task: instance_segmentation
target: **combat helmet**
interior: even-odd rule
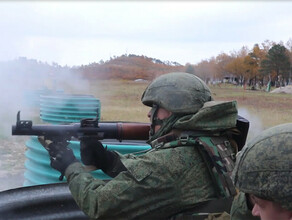
[[[292,123],[288,123],[273,127],[264,131],[258,136],[246,145],[240,153],[237,160],[233,173],[233,180],[235,185],[240,191],[253,194],[258,197],[264,199],[276,202],[286,209],[292,211],[292,159]]]
[[[171,112],[176,113],[195,113],[202,107],[205,102],[213,100],[211,96],[211,93],[208,87],[201,79],[196,76],[192,74],[181,72],[174,72],[172,73],[164,74],[156,78],[146,89],[143,94],[141,99],[142,103],[148,106],[152,107],[153,103]]]

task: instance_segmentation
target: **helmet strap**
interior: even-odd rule
[[[159,108],[159,106],[155,104],[153,104],[150,114],[151,114],[151,119],[150,117],[151,122],[150,133],[149,132],[150,136],[153,136],[155,133],[155,126],[160,125],[164,124],[163,123],[163,120],[162,120],[158,118],[157,119],[157,115]]]
[[[170,117],[163,119],[158,119],[157,122],[154,122],[154,124],[151,124],[150,130],[149,135],[150,133],[149,140],[146,142],[150,144],[152,141],[161,136],[166,134],[172,130],[173,129],[173,125],[181,116],[174,114],[173,113]],[[159,123],[159,126],[162,121],[162,123],[160,129],[158,131],[154,132],[155,124],[156,123]]]

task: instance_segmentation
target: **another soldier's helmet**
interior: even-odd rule
[[[273,127],[264,131],[245,146],[239,155],[233,173],[233,178],[235,186],[241,191],[246,193],[250,193],[260,198],[276,202],[286,209],[292,211],[292,134],[292,123],[288,123]]]
[[[202,107],[205,102],[212,100],[211,93],[208,87],[201,79],[196,76],[192,74],[180,72],[176,72],[172,73],[164,74],[158,77],[148,86],[143,94],[141,99],[143,104],[152,107],[153,103],[171,112],[176,113],[195,113]]]

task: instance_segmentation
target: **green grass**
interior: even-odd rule
[[[263,129],[283,123],[292,122],[292,94],[282,94],[268,93],[263,91],[245,90],[243,88],[234,86],[232,87],[223,85],[221,88],[217,87],[212,87],[210,88],[216,100],[237,100],[239,110],[244,108],[248,110],[250,114],[259,119],[262,123]]]
[[[250,121],[250,131],[248,139],[256,135],[261,131],[269,127],[288,122],[292,122],[292,94],[278,94],[268,93],[263,91],[245,90],[243,88],[227,84],[218,86],[210,86],[211,91],[215,100],[227,101],[236,100],[238,104],[238,108],[241,115],[248,118]],[[90,91],[95,97],[100,99],[101,103],[101,120],[106,121],[126,121],[149,122],[147,114],[150,109],[141,103],[141,96],[148,84],[147,82],[138,82],[119,80],[104,80],[102,81],[92,81],[90,84]]]
[[[114,120],[137,121],[147,122],[148,120],[146,116],[149,110],[149,108],[141,103],[141,96],[148,84],[147,82],[139,83],[131,81],[117,80],[112,81],[106,80],[101,81],[93,81],[90,85],[90,91],[95,97],[100,99],[101,103],[101,116],[102,120]],[[243,88],[229,85],[221,85],[220,87],[216,86],[211,86],[210,88],[215,100],[220,100],[227,101],[236,100],[238,104],[239,109],[245,108],[253,115],[261,120],[264,128],[288,122],[292,122],[292,94],[278,94],[268,93],[263,91],[245,90]]]
[[[91,83],[90,87],[90,91],[95,97],[100,99],[101,103],[101,120],[108,121],[131,121],[148,122],[147,114],[149,110],[149,108],[143,105],[140,100],[143,92],[149,83],[142,82],[124,81],[114,80],[105,80],[101,81],[96,81]]]

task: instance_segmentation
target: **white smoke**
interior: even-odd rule
[[[25,143],[29,136],[12,136],[11,131],[12,125],[15,125],[17,112],[21,109],[21,119],[31,120],[35,123],[42,123],[39,116],[40,112],[40,102],[39,98],[40,94],[53,93],[55,92],[69,94],[80,94],[87,95],[89,88],[88,81],[84,79],[77,73],[76,69],[67,67],[62,67],[55,63],[51,64],[43,63],[35,60],[31,60],[24,58],[20,58],[16,60],[4,62],[0,62],[0,92],[1,96],[0,101],[0,184],[0,191],[8,189],[22,186],[24,179],[23,172],[24,174],[25,149],[26,151]]]
[[[250,124],[249,125],[249,130],[247,138],[247,142],[248,141],[253,138],[260,134],[264,129],[261,121],[258,117],[252,114],[245,108],[239,108],[238,110],[238,114],[243,117],[247,119],[248,120]]]
[[[77,72],[68,67],[62,67],[54,63],[51,65],[34,60],[29,60],[25,58],[20,58],[16,60],[5,62],[0,62],[0,91],[1,95],[0,102],[0,129],[1,137],[11,137],[11,127],[16,121],[16,115],[19,110],[21,110],[21,118],[24,119],[36,119],[39,115],[39,108],[38,99],[41,92],[42,94],[58,92],[69,94],[87,94],[89,86],[87,81],[80,76]]]

